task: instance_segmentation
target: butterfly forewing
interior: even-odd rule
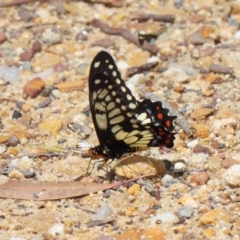
[[[91,64],[89,82],[89,93],[90,107],[93,120],[94,124],[101,146],[105,146],[109,148],[115,146],[117,141],[118,141],[115,137],[116,132],[118,132],[123,126],[131,124],[131,120],[133,117],[133,112],[137,110],[137,101],[133,96],[131,92],[125,85],[124,81],[123,81],[114,61],[110,55],[103,51],[98,53]]]
[[[95,57],[91,65],[89,79],[89,96],[91,113],[96,131],[100,144],[100,146],[94,148],[94,155],[98,156],[101,155],[106,158],[111,158],[120,157],[123,153],[144,150],[148,147],[153,146],[158,146],[173,147],[174,135],[171,131],[173,130],[173,120],[176,118],[168,115],[168,110],[162,107],[161,102],[153,102],[147,99],[140,101],[136,100],[121,78],[121,76],[113,59],[107,52],[101,51]]]

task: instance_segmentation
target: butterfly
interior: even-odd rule
[[[165,147],[169,148],[173,147],[173,143],[175,138],[173,131],[174,127],[173,122],[176,117],[168,115],[169,110],[163,107],[160,101],[154,102],[148,99],[136,100],[122,79],[120,74],[114,61],[110,54],[105,51],[100,51],[95,57],[91,64],[89,76],[89,98],[91,115],[100,145],[89,150],[89,155],[93,158],[98,158],[109,159],[120,158],[123,154],[128,153],[145,150],[149,147]]]

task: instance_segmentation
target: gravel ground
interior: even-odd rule
[[[239,132],[240,100],[240,53],[240,1],[209,0],[199,1],[132,1],[106,1],[102,3],[84,1],[35,1],[23,4],[3,6],[8,1],[1,1],[0,8],[0,167],[0,182],[2,186],[11,180],[23,181],[27,179],[52,182],[72,181],[85,173],[91,159],[84,152],[92,146],[97,145],[98,141],[89,111],[88,90],[88,74],[91,61],[100,50],[108,51],[115,59],[124,80],[137,98],[146,95],[160,99],[170,104],[170,108],[177,109],[185,118],[176,124],[176,139],[173,149],[163,149],[153,148],[122,161],[116,170],[117,178],[136,177],[128,174],[133,167],[140,173],[142,168],[152,167],[158,173],[155,178],[141,179],[117,188],[66,199],[38,201],[21,199],[23,192],[19,190],[19,198],[0,198],[0,235],[2,240],[59,239],[81,240],[86,239],[102,240],[149,239],[218,239],[240,239],[240,190]],[[91,161],[92,175],[83,179],[84,183],[98,182],[104,184],[109,182],[103,169],[97,170],[96,164]],[[173,167],[169,170],[164,169],[163,159],[170,161]],[[110,168],[121,160],[110,162]],[[142,66],[136,70],[131,67]],[[4,196],[1,187],[0,196]]]

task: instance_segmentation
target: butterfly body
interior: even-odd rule
[[[100,145],[94,148],[90,149],[89,153],[92,158],[99,158],[110,159],[119,158],[125,153],[127,153],[145,150],[149,147],[159,147],[164,146],[169,148],[173,146],[174,137],[173,128],[173,121],[176,117],[168,115],[168,109],[163,108],[160,101],[156,102],[146,99],[137,101],[131,92],[126,86],[111,55],[104,51],[100,51],[95,57],[91,65],[89,77],[89,97],[91,114]]]

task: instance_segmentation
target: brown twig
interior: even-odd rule
[[[88,2],[95,3],[100,3],[108,6],[121,7],[124,5],[124,0],[91,0]]]
[[[166,15],[150,14],[139,14],[135,16],[131,19],[134,20],[136,20],[140,22],[147,21],[151,19],[155,21],[163,22],[167,22],[172,23],[174,22],[174,17],[171,15]]]
[[[185,133],[189,136],[193,136],[196,134],[196,130],[195,129],[179,111],[170,105],[170,104],[163,100],[158,98],[157,96],[153,94],[148,92],[142,87],[139,89],[143,92],[144,98],[152,99],[150,100],[155,101],[161,101],[163,105],[163,107],[169,109],[170,116],[171,115],[176,116],[177,118],[175,121],[178,126],[182,128]]]
[[[116,221],[114,218],[107,218],[109,219],[99,220],[90,220],[90,221],[86,223],[87,227],[91,227],[103,225],[108,223]]]
[[[153,68],[158,65],[158,62],[156,61],[148,63],[138,66],[132,67],[127,69],[126,73],[127,77],[130,77],[134,75],[134,74],[141,73],[145,71],[147,71]]]
[[[149,43],[145,41],[141,44],[138,37],[134,35],[125,29],[121,28],[113,28],[106,24],[100,21],[101,20],[94,19],[91,24],[95,27],[97,27],[101,29],[104,32],[108,34],[116,35],[120,35],[121,36],[127,40],[133,43],[139,47],[155,55],[158,53],[159,49],[156,45],[150,44]]]
[[[0,3],[0,7],[7,7],[11,6],[20,5],[26,3],[34,2],[38,1],[42,2],[44,1],[48,1],[46,0],[13,0],[13,1],[5,3]]]
[[[0,100],[4,101],[17,102],[19,100],[10,98],[5,97],[7,98],[3,97],[0,97]]]
[[[211,64],[213,65],[210,65],[209,70],[211,72],[222,74],[232,74],[233,72],[233,70],[231,68],[215,64]]]

